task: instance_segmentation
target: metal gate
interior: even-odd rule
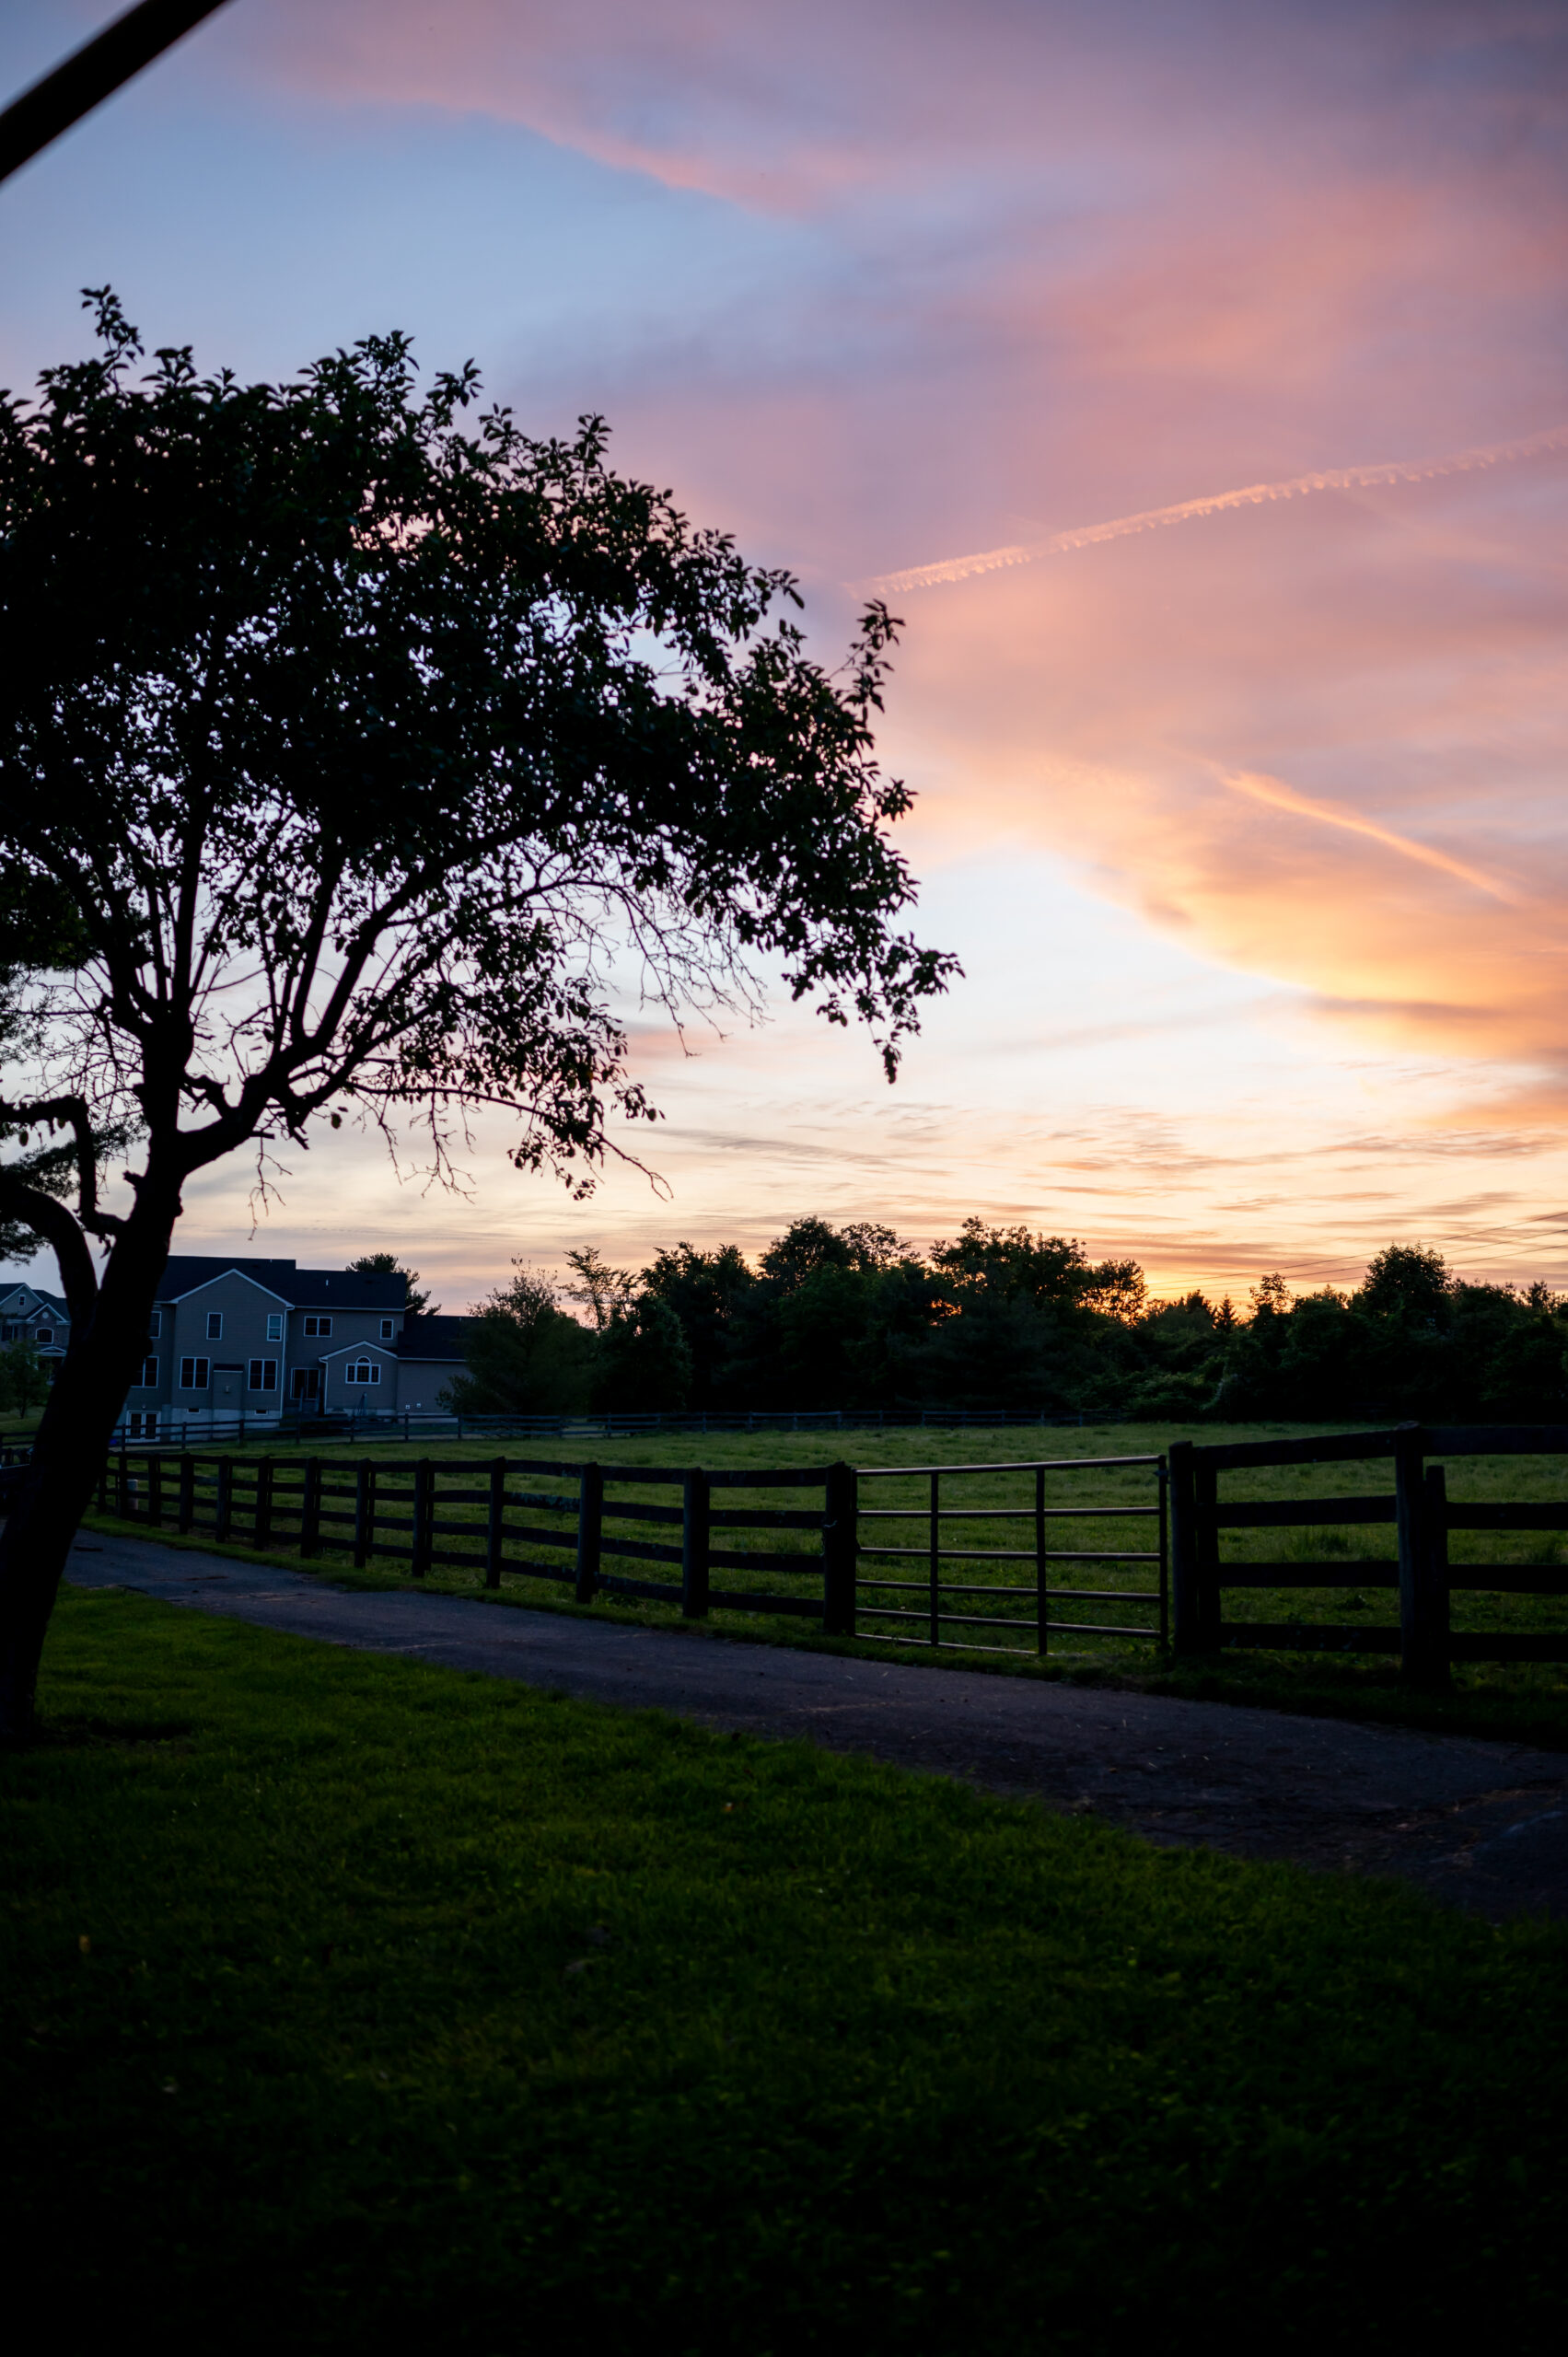
[[[855,1632],[870,1641],[1003,1654],[1048,1653],[1051,1643],[1087,1637],[1141,1639],[1165,1648],[1168,1636],[1167,1465],[1161,1455],[993,1464],[858,1469]],[[902,1484],[885,1505],[863,1503],[871,1483]],[[1125,1534],[1155,1540],[1144,1548],[1115,1544],[1126,1521],[1155,1526]],[[1089,1565],[1103,1566],[1104,1585],[1068,1585]],[[1116,1620],[1066,1617],[1096,1605],[1119,1608]],[[888,1526],[924,1524],[923,1534],[902,1538]],[[947,1634],[953,1629],[996,1631],[990,1637]],[[986,1568],[986,1577],[967,1576],[970,1566]]]

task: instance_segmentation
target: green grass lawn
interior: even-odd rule
[[[111,1593],[65,1595],[46,1651],[44,1743],[0,1763],[6,1817],[5,2137],[9,2235],[63,2348],[135,2345],[349,2352],[427,2344],[444,2351],[940,2352],[1400,2346],[1439,2329],[1533,2352],[1561,2346],[1568,1937],[1542,1926],[1485,1927],[1390,1887],[1171,1851],[933,1779],[309,1643]]]
[[[1230,1654],[1195,1667],[1160,1660],[1154,1643],[1158,1610],[1133,1594],[1155,1584],[1149,1564],[1056,1565],[1057,1585],[1106,1587],[1117,1602],[1061,1602],[1043,1664],[1036,1657],[1032,1628],[1005,1626],[1033,1615],[1033,1565],[978,1567],[978,1580],[1013,1585],[1013,1596],[948,1597],[949,1609],[995,1616],[996,1628],[944,1620],[943,1636],[1005,1650],[936,1655],[918,1643],[889,1656],[1149,1686],[1157,1689],[1351,1714],[1568,1747],[1568,1665],[1467,1665],[1456,1670],[1452,1692],[1438,1698],[1404,1692],[1390,1656],[1281,1653]],[[1040,1451],[1065,1459],[1157,1454],[1179,1437],[1210,1443],[1343,1430],[1343,1425],[1137,1426],[654,1437],[506,1444],[514,1466],[590,1454],[606,1466],[821,1467],[834,1452],[871,1471],[912,1463],[991,1467]],[[1393,1527],[1327,1524],[1307,1529],[1225,1531],[1221,1552],[1231,1560],[1379,1560],[1394,1572]],[[1394,1626],[1396,1595],[1369,1582],[1362,1591],[1303,1589],[1227,1591],[1226,1618]],[[1221,1477],[1224,1498],[1334,1497],[1392,1491],[1387,1459],[1231,1472]],[[1456,1459],[1449,1468],[1449,1497],[1468,1503],[1562,1497],[1565,1469],[1559,1458]],[[816,1538],[805,1533],[715,1532],[715,1542],[794,1554],[798,1579],[772,1571],[714,1573],[717,1587],[820,1594]],[[1543,1630],[1568,1627],[1568,1598],[1457,1596],[1455,1629]],[[1151,1504],[1157,1493],[1147,1468],[1048,1476],[1047,1501],[1055,1505]],[[503,1577],[503,1601],[571,1610],[570,1590],[538,1575],[571,1566],[570,1551],[540,1546]],[[1554,1560],[1566,1542],[1551,1534],[1456,1533],[1454,1564]],[[477,1591],[483,1509],[476,1504],[442,1511],[459,1528],[440,1542],[473,1562],[436,1567],[424,1585],[448,1593]],[[976,1508],[1028,1503],[1031,1478],[1000,1471],[947,1479],[943,1502]],[[830,1643],[805,1620],[715,1609],[709,1624],[717,1634],[781,1643]],[[1058,1527],[1063,1543],[1085,1550],[1141,1548],[1154,1543],[1151,1524],[1107,1516]],[[335,1581],[406,1585],[407,1572],[389,1555],[361,1574],[330,1536],[316,1568]],[[861,1589],[861,1602],[922,1611],[922,1565],[865,1561],[862,1575],[909,1576],[906,1593]],[[862,1505],[921,1505],[928,1493],[923,1480],[865,1480]],[[411,1461],[405,1442],[321,1449],[322,1461],[343,1468],[366,1457],[389,1469]],[[782,1490],[714,1493],[714,1503],[764,1511],[810,1504],[809,1493]],[[1028,1526],[982,1518],[968,1528],[973,1545],[1032,1544]],[[595,1612],[668,1626],[672,1606],[601,1598]],[[417,1444],[440,1469],[479,1461],[474,1442]],[[575,1509],[529,1507],[528,1521],[571,1536]],[[1143,1639],[1093,1636],[1072,1624],[1117,1620],[1149,1631]],[[635,1539],[676,1539],[674,1527],[633,1519],[614,1526]],[[252,1445],[234,1457],[246,1477],[261,1456],[297,1460],[297,1450]],[[614,1489],[611,1501],[675,1504],[679,1491]],[[607,1560],[606,1568],[675,1581],[678,1569]],[[922,1635],[923,1625],[866,1619],[861,1630]],[[536,1495],[565,1494],[573,1486],[540,1473]],[[924,1525],[912,1521],[904,1534],[923,1544]]]

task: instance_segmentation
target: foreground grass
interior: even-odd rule
[[[1,1764],[9,1866],[4,2046],[11,2234],[39,2269],[62,2346],[123,2337],[177,2347],[358,2351],[424,2340],[474,2355],[566,2346],[710,2351],[1207,2349],[1248,2337],[1287,2348],[1346,2347],[1433,2327],[1555,2350],[1562,2327],[1568,1941],[1550,1929],[1476,1925],[1391,1887],[1171,1852],[933,1780],[294,1641],[115,1594],[66,1595],[48,1647],[45,1745]]]

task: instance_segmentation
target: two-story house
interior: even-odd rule
[[[377,1345],[393,1353],[404,1321],[404,1282],[396,1275],[369,1276],[344,1271],[300,1271],[293,1260],[172,1255],[166,1267],[151,1318],[141,1379],[126,1396],[126,1422],[131,1435],[170,1437],[210,1422],[277,1419],[286,1407],[308,1412],[350,1404],[331,1380],[331,1360],[346,1350]],[[394,1406],[396,1386],[378,1378],[364,1387],[377,1396],[366,1404]]]
[[[402,1278],[339,1270],[300,1270],[293,1260],[173,1254],[167,1264],[152,1314],[140,1377],[126,1396],[123,1424],[130,1438],[198,1437],[203,1425],[317,1413],[440,1411],[443,1391],[463,1370],[464,1318],[407,1315]],[[0,1341],[30,1334],[46,1363],[63,1358],[70,1323],[63,1303],[25,1282],[0,1283]]]
[[[320,1412],[436,1411],[442,1387],[462,1370],[461,1319],[408,1317],[401,1276],[298,1268],[293,1260],[175,1255],[168,1262],[151,1320],[141,1381],[128,1392],[124,1415],[131,1436],[171,1438],[207,1423]]]
[[[69,1312],[63,1299],[22,1280],[6,1285],[0,1281],[0,1346],[30,1340],[50,1379],[64,1355],[70,1327]]]

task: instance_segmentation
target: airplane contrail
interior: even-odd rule
[[[1485,872],[1342,806],[1305,795],[1283,781],[1262,773],[1225,771],[1215,766],[1214,773],[1227,788],[1267,807],[1372,840],[1412,860],[1448,875],[1506,904],[1520,905],[1521,894]]]
[[[867,585],[879,596],[937,586],[1236,508],[1333,490],[1349,490],[1422,481],[1505,464],[1568,447],[1568,424],[1518,440],[1464,450],[1446,456],[1324,470],[1271,483],[1255,484],[1059,533],[1037,541],[1015,544],[890,573]]]

